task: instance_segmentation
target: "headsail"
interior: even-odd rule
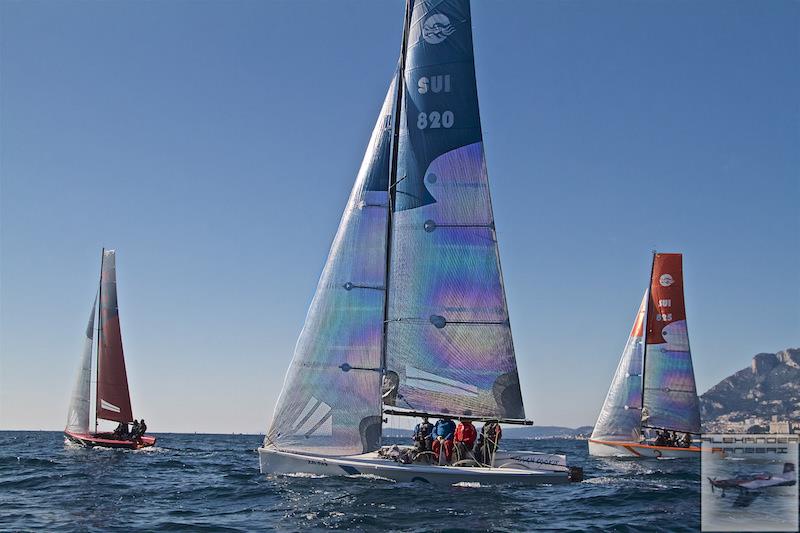
[[[385,100],[329,254],[295,350],[265,443],[294,450],[326,455],[342,455],[367,452],[379,448],[381,428],[381,359],[385,290],[389,163],[395,83],[392,83]]]
[[[649,292],[646,290],[635,319],[634,324],[624,349],[611,385],[591,437],[600,440],[638,442],[641,434],[642,378],[642,369],[644,346],[643,330]]]
[[[96,412],[98,418],[126,423],[133,421],[133,419],[122,342],[118,309],[115,257],[115,250],[104,250],[101,271],[100,302],[100,328],[98,356]]]
[[[525,418],[499,259],[482,141],[473,53],[469,0],[415,1],[407,44],[393,224],[387,327],[387,378],[395,389],[386,402],[397,407],[433,413],[504,418]]]
[[[80,365],[70,402],[66,430],[75,433],[85,434],[89,432],[90,412],[91,382],[93,336],[95,325],[95,310],[97,303],[97,298],[95,298],[90,315],[89,321],[85,332],[84,347],[80,361]]]
[[[644,361],[644,390],[642,423],[647,426],[696,433],[700,431],[699,403],[696,388],[688,336],[684,300],[682,264],[682,255],[657,253],[654,258],[647,318],[646,349]]]

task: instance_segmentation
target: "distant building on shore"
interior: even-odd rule
[[[779,420],[777,415],[773,415],[769,424],[769,433],[786,434],[792,433],[792,428],[788,420]]]

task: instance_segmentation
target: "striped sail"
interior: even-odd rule
[[[296,347],[265,443],[276,447],[325,455],[341,455],[367,452],[379,448],[381,428],[381,367],[386,266],[386,243],[388,216],[388,190],[392,113],[395,91],[393,83],[388,92],[334,240]]]
[[[600,440],[638,442],[641,434],[642,378],[642,370],[644,347],[643,331],[649,291],[645,291],[630,334],[624,349],[606,398],[593,431],[591,438]]]
[[[389,288],[386,363],[388,384],[392,389],[384,402],[402,409],[480,417],[525,418],[501,272],[482,139],[474,64],[469,0],[415,1],[408,38],[394,210]]]
[[[100,304],[99,308],[100,336],[98,359],[96,408],[97,418],[127,423],[133,421],[132,411],[123,349],[118,308],[115,256],[115,250],[104,250],[101,271]]]
[[[646,349],[644,363],[644,403],[641,422],[646,426],[695,433],[700,432],[700,415],[687,329],[683,284],[682,254],[655,254],[650,289],[650,299],[647,316]]]
[[[77,377],[70,400],[66,430],[75,433],[85,434],[89,432],[90,414],[91,382],[92,362],[93,334],[95,326],[95,308],[98,300],[95,298],[85,333],[84,345]]]

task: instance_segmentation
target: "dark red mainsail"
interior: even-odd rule
[[[103,251],[101,272],[100,303],[100,331],[98,349],[98,367],[96,413],[98,418],[120,422],[132,422],[133,418],[123,351],[118,310],[115,258],[115,250]]]

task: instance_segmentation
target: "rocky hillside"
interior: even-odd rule
[[[755,425],[766,426],[773,415],[778,415],[779,419],[800,422],[800,350],[791,348],[775,353],[760,353],[753,357],[750,367],[741,370],[723,380],[700,397],[701,418],[707,431],[723,431],[734,426]]]

